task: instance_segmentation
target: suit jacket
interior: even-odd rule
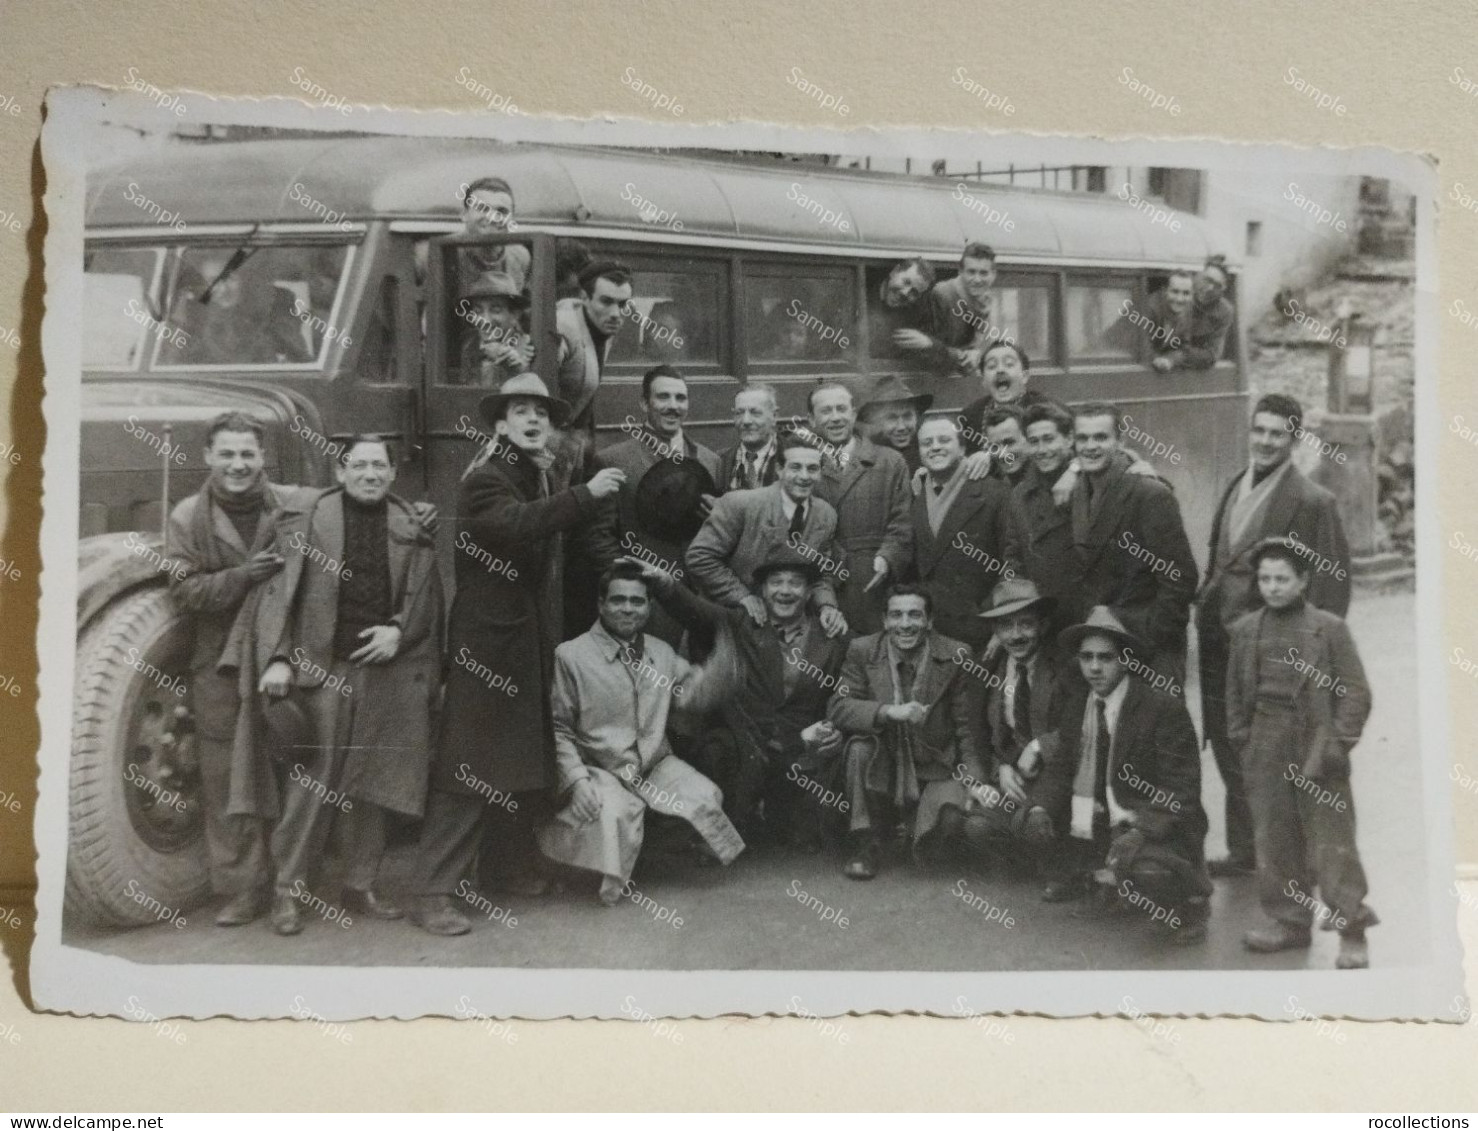
[[[1195,730],[1183,700],[1128,675],[1129,686],[1119,714],[1104,772],[1118,805],[1135,813],[1137,825],[1150,841],[1166,843],[1191,862],[1201,862],[1208,822],[1200,801],[1201,765]],[[1083,720],[1090,691],[1081,681],[1059,699],[1056,728],[1042,743],[1044,762],[1032,799],[1048,811],[1060,836],[1070,827],[1073,784],[1082,757],[1092,755],[1082,750]]]
[[[719,458],[719,467],[716,478],[719,495],[728,492],[742,445],[737,444],[722,453]],[[780,464],[779,452],[775,451],[768,463],[760,469],[760,486],[769,486],[777,481]]]
[[[1002,648],[984,666],[987,674],[982,680],[985,686],[985,715],[990,741],[990,770],[1005,764],[1015,766],[1025,746],[1005,716],[1005,681],[1009,658]],[[1033,737],[1049,734],[1057,724],[1060,697],[1067,693],[1067,682],[1059,673],[1052,649],[1044,643],[1036,656],[1035,681],[1030,686],[1030,718]]]
[[[1163,659],[1178,669],[1183,662],[1190,603],[1197,588],[1199,574],[1173,492],[1157,480],[1132,474],[1114,464],[1097,489],[1101,497],[1082,539],[1074,532],[1074,567],[1069,585],[1064,588],[1068,613],[1080,621],[1093,605],[1107,605],[1126,627],[1152,650],[1145,663]],[[1074,489],[1072,507],[1087,498],[1088,476],[1082,475]]]
[[[851,458],[840,468],[825,466],[814,493],[835,508],[837,516],[836,540],[849,575],[840,588],[840,605],[853,631],[863,634],[881,629],[886,583],[868,593],[863,592],[873,575],[873,558],[881,555],[888,563],[892,581],[904,577],[913,557],[913,530],[908,516],[912,497],[906,461],[897,452],[881,447],[860,434],[855,439]]]
[[[914,752],[916,773],[921,780],[943,780],[954,776],[957,765],[976,781],[986,781],[984,766],[988,745],[983,731],[982,684],[964,670],[957,657],[970,651],[963,643],[932,631],[922,647],[928,650],[930,662],[925,683],[919,698],[929,713],[915,732]],[[894,726],[879,719],[882,706],[895,702],[886,633],[879,633],[851,641],[840,673],[847,695],[839,687],[829,702],[828,718],[848,736],[883,734]]]
[[[553,393],[572,407],[569,429],[584,431],[593,435],[594,423],[594,402],[610,346],[610,338],[597,348],[580,299],[559,299],[556,309],[556,332],[559,340],[557,382]]]
[[[1215,515],[1209,544],[1207,578],[1197,598],[1201,629],[1229,625],[1261,605],[1251,561],[1252,550],[1265,538],[1296,535],[1302,543],[1334,565],[1322,573],[1315,558],[1306,595],[1307,601],[1342,618],[1347,614],[1351,589],[1349,548],[1334,496],[1290,464],[1269,499],[1260,522],[1249,523],[1241,539],[1230,547],[1230,555],[1222,553],[1221,540],[1238,489],[1247,471],[1243,469],[1225,488]]]
[[[992,633],[989,624],[978,617],[995,585],[1006,577],[1006,532],[1010,494],[1003,483],[990,477],[964,482],[935,536],[929,525],[926,495],[930,488],[926,479],[923,491],[911,500],[910,513],[915,551],[911,575],[928,590],[934,604],[934,618],[937,631],[966,642],[976,649],[983,647]],[[979,554],[990,556],[984,562]]]
[[[1032,465],[1010,493],[1005,552],[1010,568],[1035,583],[1042,594],[1058,600],[1058,615],[1054,618],[1059,626],[1072,623],[1064,618],[1075,610],[1080,602],[1073,598],[1074,577],[1079,568],[1073,545],[1072,526],[1068,508],[1056,506],[1052,494],[1054,479],[1050,482]]]
[[[1297,631],[1300,642],[1297,646],[1301,678],[1296,700],[1303,733],[1302,750],[1288,752],[1302,764],[1317,751],[1345,754],[1358,742],[1372,706],[1371,693],[1356,646],[1344,620],[1305,602]],[[1244,615],[1231,628],[1231,657],[1227,672],[1227,730],[1234,747],[1241,750],[1250,738],[1256,706],[1258,636],[1268,612],[1265,608]],[[1329,686],[1320,688],[1318,682],[1329,682]]]
[[[687,548],[686,565],[699,590],[720,604],[734,606],[753,593],[753,570],[783,547],[805,554],[808,550],[839,562],[841,552],[833,545],[837,521],[836,512],[827,502],[814,496],[808,501],[805,525],[797,541],[791,539],[782,501],[783,488],[778,483],[763,488],[731,492],[717,499],[707,520]],[[819,607],[837,604],[832,572],[825,575],[812,591],[812,601]]]

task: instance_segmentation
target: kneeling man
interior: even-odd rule
[[[1067,628],[1058,638],[1064,651],[1075,655],[1086,685],[1064,696],[1055,731],[1040,741],[1045,764],[1033,799],[1048,812],[1063,843],[1063,873],[1042,894],[1049,903],[1086,895],[1095,879],[1104,893],[1171,930],[1171,942],[1184,945],[1204,940],[1211,888],[1202,850],[1208,823],[1200,802],[1200,757],[1196,734],[1177,684],[1163,691],[1129,674],[1143,648],[1106,606],[1095,606],[1084,623]]]
[[[671,707],[705,699],[710,673],[681,659],[668,644],[643,632],[650,613],[649,587],[640,564],[623,562],[610,567],[599,580],[599,620],[588,632],[557,647],[551,700],[559,792],[567,804],[539,834],[541,851],[558,862],[602,873],[600,897],[609,906],[618,902],[642,846],[646,809],[688,820],[723,864],[731,863],[745,844],[722,810],[723,795],[712,782],[673,754],[666,733]]]
[[[966,784],[986,780],[980,755],[987,745],[976,724],[983,716],[977,682],[967,675],[955,657],[970,654],[964,643],[934,632],[932,599],[924,588],[906,583],[889,589],[883,632],[852,641],[840,677],[849,694],[834,693],[827,711],[832,722],[847,736],[842,755],[849,808],[849,859],[843,874],[863,881],[877,875],[880,847],[879,829],[912,815],[912,841],[916,852],[927,837],[949,840],[962,831],[971,796]]]

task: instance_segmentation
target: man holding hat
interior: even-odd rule
[[[897,452],[904,458],[911,476],[921,465],[916,439],[920,421],[934,400],[931,394],[915,394],[902,376],[886,375],[879,378],[858,410],[858,416],[864,427],[871,429],[873,438],[879,445]]]
[[[510,377],[529,370],[534,354],[533,344],[521,325],[522,312],[528,308],[529,300],[517,287],[509,275],[499,272],[489,272],[479,276],[464,289],[455,310],[456,315],[468,324],[468,332],[464,334],[461,355],[461,383],[496,390]]]
[[[456,591],[449,620],[445,689],[439,740],[433,757],[431,792],[422,831],[417,878],[420,900],[412,918],[431,934],[466,934],[471,924],[451,898],[471,869],[485,825],[495,826],[494,851],[507,889],[536,895],[546,888],[534,839],[535,828],[547,813],[547,793],[556,782],[550,697],[554,649],[561,636],[563,536],[592,523],[600,500],[615,496],[626,476],[616,468],[599,469],[584,485],[564,486],[556,472],[551,446],[556,428],[569,421],[569,405],[552,396],[536,374],[516,375],[480,403],[480,412],[493,435],[458,487],[455,567]]]
[[[682,375],[670,365],[658,365],[644,374],[642,388],[643,421],[628,416],[621,426],[628,438],[598,452],[594,457],[597,466],[618,468],[626,476],[617,497],[616,518],[619,528],[614,537],[623,553],[658,566],[681,580],[685,574],[682,565],[684,550],[701,526],[708,510],[703,497],[715,495],[720,458],[711,450],[686,437],[682,428],[689,414],[688,388]],[[682,626],[659,606],[652,608],[647,630],[676,649],[682,637]]]
[[[1047,885],[1042,898],[1054,903],[1087,895],[1096,880],[1101,895],[1143,913],[1169,930],[1172,943],[1188,944],[1204,940],[1212,884],[1206,872],[1202,845],[1208,826],[1200,800],[1200,757],[1194,728],[1176,683],[1163,690],[1130,675],[1144,666],[1138,658],[1143,646],[1107,606],[1094,606],[1086,620],[1061,632],[1058,646],[1074,656],[1085,682],[1063,696],[1053,731],[1037,740],[1044,764],[1033,798],[1050,815],[1061,845],[1061,876]]]
[[[695,762],[722,789],[727,810],[750,841],[762,826],[768,835],[814,845],[821,815],[813,781],[819,784],[822,761],[840,750],[841,734],[825,717],[831,693],[841,693],[840,671],[847,647],[847,636],[828,637],[806,602],[822,575],[816,564],[787,547],[779,547],[754,569],[753,580],[766,614],[766,623],[757,625],[742,609],[717,607],[649,566],[647,573],[658,586],[659,597],[689,628],[725,621],[737,647],[739,680],[695,745]]]

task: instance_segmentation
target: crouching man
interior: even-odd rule
[[[1108,904],[1139,912],[1170,931],[1170,941],[1181,946],[1204,940],[1212,888],[1202,852],[1208,823],[1200,802],[1200,758],[1196,734],[1177,684],[1164,691],[1130,676],[1130,665],[1143,647],[1105,606],[1094,606],[1085,622],[1068,628],[1058,637],[1063,651],[1075,655],[1086,685],[1064,695],[1054,731],[1040,741],[1045,763],[1033,798],[1051,816],[1062,847],[1060,875],[1043,890],[1048,903],[1072,900],[1095,891]]]
[[[672,705],[702,702],[723,686],[733,664],[733,645],[721,643],[715,659],[705,669],[688,664],[664,642],[643,632],[650,613],[649,584],[639,563],[621,562],[608,569],[599,580],[599,620],[588,632],[557,647],[551,696],[558,786],[564,807],[538,834],[540,849],[553,860],[602,874],[600,899],[609,906],[618,902],[642,846],[646,809],[689,821],[723,865],[731,862],[745,847],[740,835],[724,814],[720,789],[672,753],[666,732]]]
[[[986,780],[979,753],[987,747],[977,728],[983,714],[977,685],[954,659],[967,646],[933,631],[933,606],[929,593],[917,585],[903,584],[889,589],[883,632],[858,639],[851,643],[840,676],[849,693],[837,689],[828,706],[829,718],[847,738],[841,756],[849,813],[848,878],[867,881],[878,873],[882,831],[898,821],[911,821],[911,839],[916,857],[933,855],[960,836],[972,797],[964,782]]]

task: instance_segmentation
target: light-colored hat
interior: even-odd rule
[[[1074,650],[1086,636],[1097,634],[1109,635],[1133,651],[1143,651],[1143,643],[1125,628],[1122,623],[1107,606],[1100,605],[1092,608],[1085,622],[1065,628],[1058,636],[1058,642],[1066,650]]]
[[[526,372],[508,378],[496,391],[483,398],[479,404],[479,410],[485,422],[491,426],[501,418],[508,402],[516,397],[541,399],[546,402],[551,420],[557,426],[561,426],[569,419],[571,412],[570,406],[562,400],[551,395],[542,379],[536,373]]]
[[[977,615],[985,620],[1001,618],[1035,607],[1044,615],[1049,615],[1056,603],[1054,598],[1041,595],[1037,587],[1031,580],[1024,578],[1007,578],[998,583],[992,590],[989,607]]]

